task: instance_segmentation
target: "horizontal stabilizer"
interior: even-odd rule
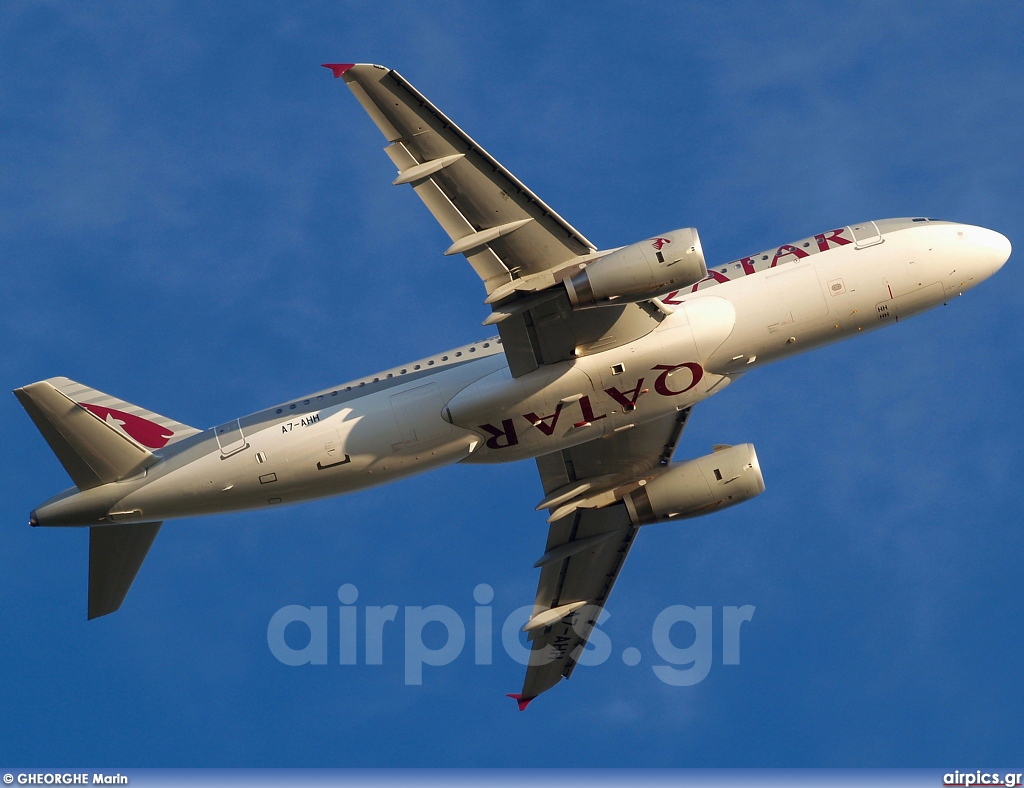
[[[124,524],[90,527],[88,609],[89,620],[117,611],[121,605],[161,526],[160,522],[134,524]]]

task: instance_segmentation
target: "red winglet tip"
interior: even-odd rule
[[[532,698],[526,698],[524,699],[522,695],[518,694],[507,694],[507,697],[511,698],[517,702],[518,707],[520,711],[525,711],[530,702],[534,699]]]
[[[326,64],[327,63],[320,65],[331,70],[333,74],[334,78],[339,78],[348,70],[356,64]]]

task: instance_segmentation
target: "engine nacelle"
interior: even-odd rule
[[[765,486],[753,444],[742,445],[718,448],[710,455],[669,466],[669,469],[625,496],[623,500],[634,526],[698,516],[749,500],[764,491]]]
[[[568,296],[574,308],[583,308],[613,303],[645,300],[670,291],[684,288],[699,282],[707,276],[707,268],[696,228],[678,230],[627,246],[595,260],[564,281]]]

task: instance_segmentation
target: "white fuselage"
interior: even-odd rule
[[[454,462],[506,462],[547,454],[687,408],[718,391],[740,375],[770,361],[887,324],[955,297],[996,272],[1010,253],[1005,237],[983,228],[943,222],[888,220],[825,234],[711,269],[707,283],[664,298],[665,319],[650,333],[633,342],[511,377],[499,339],[486,340],[269,409],[169,445],[161,461],[139,476],[82,492],[70,490],[36,509],[40,525],[94,525],[104,522],[141,522],[295,502],[359,489]]]

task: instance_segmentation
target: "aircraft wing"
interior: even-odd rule
[[[518,277],[549,271],[576,257],[594,252],[595,247],[442,113],[396,71],[369,64],[331,67],[336,75],[340,75],[389,142],[385,150],[399,171],[395,184],[409,183],[453,241],[446,254],[464,254],[484,283],[488,293]]]
[[[544,555],[534,564],[541,569],[533,616],[527,626],[532,645],[529,665],[521,694],[511,695],[523,710],[530,700],[570,676],[611,591],[639,528],[632,524],[622,502],[598,508],[578,508],[559,517],[559,510],[566,507],[565,495],[580,489],[579,495],[586,495],[588,483],[606,488],[632,480],[669,461],[690,413],[690,408],[626,431],[536,459],[547,501],[555,518],[551,523]]]
[[[516,377],[548,364],[622,345],[643,336],[655,327],[662,316],[650,305],[627,304],[573,312],[563,287],[552,287],[580,264],[598,254],[592,244],[432,104],[396,71],[370,64],[324,64],[343,80],[390,143],[384,149],[398,170],[395,185],[410,184],[452,241],[445,255],[463,254],[484,284],[487,300],[495,309],[488,323],[497,323],[512,374]]]

